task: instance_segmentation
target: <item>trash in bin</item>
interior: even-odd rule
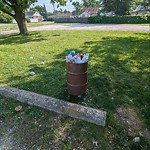
[[[72,95],[77,96],[85,94],[87,90],[87,66],[88,62],[89,54],[83,55],[79,53],[76,54],[75,51],[68,51],[67,54],[66,58],[67,70],[67,80],[68,92]]]
[[[81,64],[87,62],[88,62],[89,54],[88,53],[85,55],[79,53],[77,54],[76,55],[75,51],[70,51],[70,50],[67,52],[66,61],[74,64]]]

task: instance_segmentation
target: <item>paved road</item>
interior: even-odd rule
[[[100,30],[117,31],[137,31],[146,32],[150,32],[150,26],[137,25],[121,24],[106,24],[108,25],[104,24],[58,24],[56,25],[48,25],[36,27],[31,27],[27,29],[30,31],[34,31],[51,30]],[[4,31],[0,33],[2,34],[19,33],[19,31],[17,30],[11,30],[9,31]]]

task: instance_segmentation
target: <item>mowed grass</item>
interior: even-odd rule
[[[72,102],[107,111],[107,124],[105,128],[100,127],[82,121],[78,124],[74,126],[75,130],[70,134],[81,141],[88,142],[82,146],[86,149],[93,149],[92,139],[97,140],[100,145],[93,147],[95,148],[100,149],[128,149],[132,147],[132,137],[128,137],[126,132],[113,117],[113,114],[118,106],[123,105],[129,105],[136,108],[140,118],[145,121],[145,128],[150,128],[150,121],[149,88],[150,82],[149,77],[150,67],[149,56],[150,44],[149,42],[150,38],[148,33],[126,32],[86,31],[43,31],[39,32],[31,32],[29,36],[11,35],[4,35],[0,37],[0,85],[10,86],[58,98],[67,101]],[[70,96],[67,91],[66,74],[66,65],[65,61],[66,49],[71,49],[84,54],[89,52],[90,58],[88,68],[88,90],[86,98],[81,98]],[[5,100],[1,102],[1,107],[6,106],[5,111],[10,107],[15,108],[11,104],[11,102],[16,104],[17,107],[17,102],[8,99],[8,103],[5,104]],[[69,129],[72,128],[72,123],[76,120],[68,119],[64,122],[69,126]],[[138,144],[133,146],[147,149],[147,144]],[[45,120],[50,114],[44,110],[40,109],[43,113]],[[23,112],[23,117],[29,117],[28,121],[31,121],[29,116],[30,112],[27,108],[28,115]],[[28,133],[37,133],[33,130],[39,131],[32,126]],[[34,109],[33,115],[39,112],[39,108],[31,108]],[[62,139],[63,144],[71,149],[68,145],[69,141],[63,141]],[[31,70],[37,73],[33,76],[28,75]],[[10,118],[4,112],[1,118]],[[46,63],[43,65],[39,64],[42,60]],[[80,134],[81,129],[83,129],[84,134]],[[79,142],[77,142],[76,146],[80,147]],[[48,131],[43,129],[44,133]],[[16,116],[16,113],[11,116]],[[90,133],[92,136],[88,137]],[[50,122],[46,122],[47,125]]]
[[[60,150],[83,149],[88,150],[93,149],[97,149],[102,148],[102,150],[111,149],[110,142],[112,142],[112,138],[109,138],[110,132],[112,129],[108,126],[110,128],[105,128],[94,125],[87,122],[71,118],[64,116],[35,107],[27,105],[28,104],[18,102],[14,100],[5,98],[0,96],[0,101],[2,106],[0,112],[2,118],[5,118],[5,121],[1,120],[0,137],[0,141],[6,134],[8,138],[13,136],[13,142],[15,146],[11,147],[12,149],[18,147],[21,143],[20,149],[23,149],[24,146],[27,149],[37,149],[46,150],[51,149],[55,150],[60,149]],[[19,112],[15,111],[15,108],[19,105],[23,106]],[[11,135],[7,133],[8,129],[12,129]],[[97,145],[93,144],[94,140],[98,143]],[[120,147],[116,142],[115,147]],[[114,142],[112,145],[113,146]]]

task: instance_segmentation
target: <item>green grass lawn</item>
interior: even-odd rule
[[[101,144],[94,149],[130,149],[133,147],[140,148],[142,147],[146,149],[147,143],[145,141],[136,145],[135,146],[132,142],[133,137],[128,136],[124,129],[114,117],[113,114],[118,106],[125,105],[134,107],[139,116],[144,122],[144,128],[150,128],[150,117],[149,92],[150,78],[149,74],[150,70],[149,53],[150,46],[149,39],[150,41],[149,33],[130,32],[84,31],[42,31],[40,32],[31,32],[29,36],[23,36],[15,34],[11,35],[4,35],[0,37],[0,85],[6,85],[58,98],[63,100],[77,103],[91,107],[107,111],[107,124],[105,128],[100,127],[85,122],[72,119],[64,118],[63,128],[67,127],[66,133],[68,129],[73,131],[71,133],[72,138],[77,138],[82,141],[83,141],[85,149],[91,148],[93,149],[91,142],[93,138],[97,140]],[[84,54],[89,52],[90,58],[88,68],[88,91],[86,99],[70,96],[67,91],[66,86],[66,67],[65,60],[66,48],[75,50]],[[46,119],[52,114],[44,110],[35,107],[28,110],[29,105],[24,104],[24,110],[20,113],[9,113],[14,106],[18,105],[18,102],[8,99],[6,104],[3,96],[0,105],[0,107],[4,109],[1,117],[6,119],[12,117],[12,120],[21,115],[26,118],[27,117],[28,122],[33,121],[33,115],[42,122],[46,120],[45,124],[52,124]],[[28,134],[34,135],[38,130],[34,125],[30,127],[28,123],[27,129],[25,126],[24,131],[28,131]],[[69,147],[70,145],[69,141],[62,141],[58,144]],[[28,75],[31,70],[37,73],[33,76]],[[42,133],[48,134],[46,129],[42,128]],[[18,122],[23,126],[25,120]],[[45,61],[44,65],[39,64],[41,61]],[[8,111],[8,115],[3,112]],[[76,146],[80,146],[78,141]],[[79,133],[83,128],[82,134]],[[44,118],[40,118],[43,114]],[[40,130],[38,134],[40,135]]]

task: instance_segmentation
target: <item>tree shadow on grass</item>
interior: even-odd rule
[[[4,45],[15,44],[22,44],[30,42],[39,42],[43,40],[46,40],[46,38],[41,36],[43,35],[39,34],[41,33],[36,32],[32,32],[28,35],[22,35],[14,34],[8,35],[4,35],[0,37],[0,45]]]
[[[84,43],[83,47],[80,48],[80,50],[83,54],[88,52],[90,54],[90,58],[88,68],[88,91],[86,101],[87,105],[95,108],[107,110],[109,112],[115,109],[118,105],[125,104],[136,105],[141,110],[143,117],[147,122],[148,126],[150,123],[148,119],[150,115],[149,98],[149,74],[148,70],[149,66],[149,57],[148,53],[149,45],[149,40],[145,38],[140,38],[141,34],[139,36],[133,37],[127,37],[123,38],[117,37],[104,37],[98,41],[89,41]],[[20,79],[18,77],[14,77],[8,78],[8,82],[14,80],[16,80],[15,84],[9,84],[12,86],[30,91],[62,99],[70,102],[74,102],[78,103],[83,100],[81,98],[71,97],[70,96],[67,91],[66,74],[66,68],[64,59],[65,52],[62,52],[54,56],[54,61],[46,64],[42,66],[35,64],[30,66],[30,71],[34,71],[36,74],[33,76],[25,76]],[[99,134],[104,134],[103,129],[95,125],[89,124],[83,121],[78,121],[73,123],[67,119],[64,119],[64,124],[69,126],[69,128],[66,128],[68,134],[69,134],[74,138],[73,132],[75,133],[75,137],[79,137],[77,142],[80,147],[80,141],[85,142],[89,140],[89,136],[91,141],[93,136],[95,140],[99,139],[99,143],[104,143],[98,138]],[[123,147],[124,142],[128,140],[126,135],[122,129],[115,125],[114,121],[110,118],[108,118],[106,126],[106,131],[109,137],[107,138],[113,141],[112,145],[110,144],[113,148]],[[68,137],[64,138],[61,138],[62,142],[62,145],[70,145]],[[142,34],[143,37],[147,35]]]
[[[149,39],[141,37],[141,33],[138,37],[136,32],[136,36],[132,37],[116,37],[110,36],[104,37],[97,41],[89,41],[84,43],[83,47],[80,48],[80,50],[83,54],[88,52],[90,54],[90,58],[88,66],[88,92],[85,100],[81,98],[70,96],[67,91],[66,74],[66,66],[64,58],[66,52],[61,52],[58,54],[54,55],[54,61],[43,65],[34,64],[29,66],[30,70],[27,71],[34,71],[36,74],[33,76],[25,76],[20,79],[13,77],[8,78],[8,82],[11,81],[16,80],[16,82],[10,84],[10,85],[18,88],[27,90],[61,99],[72,102],[80,103],[85,102],[85,105],[100,109],[108,110],[110,111],[115,110],[116,106],[123,104],[129,104],[139,106],[145,116],[145,118],[149,116],[150,109],[148,105],[149,93],[149,74],[148,70],[149,66],[149,51],[148,53],[149,45]],[[142,36],[148,36],[143,33]]]
[[[148,51],[149,45],[148,39],[142,39],[135,37],[128,37],[124,38],[116,37],[108,36],[110,37],[104,37],[99,41],[91,41],[85,42],[81,49],[82,53],[89,53],[90,55],[89,68],[88,66],[89,72],[89,76],[88,74],[89,80],[89,96],[90,98],[94,96],[96,99],[100,99],[99,101],[103,100],[104,98],[108,99],[108,96],[112,100],[112,97],[122,99],[126,99],[130,95],[130,92],[133,87],[139,85],[139,81],[141,86],[147,86],[144,80],[148,81],[148,74],[147,70],[148,66],[147,61],[149,57]],[[29,66],[31,71],[36,71],[36,78],[31,81],[27,81],[23,80],[23,84],[20,79],[21,84],[15,85],[22,88],[29,87],[25,89],[34,89],[34,92],[39,92],[42,94],[50,95],[59,97],[64,99],[63,91],[66,91],[66,68],[64,59],[65,51],[54,56],[54,61],[43,66],[40,66],[36,64]],[[12,77],[11,81],[16,77]],[[126,95],[126,98],[122,97]],[[141,35],[145,36],[144,33]],[[138,80],[141,79],[141,81]]]
[[[12,76],[7,79],[6,83],[10,84],[8,83],[11,81],[13,81],[14,82],[10,85],[14,87],[15,87],[29,91],[35,92],[41,94],[54,97],[68,101],[75,103],[77,103],[81,101],[81,98],[74,96],[69,95],[68,91],[67,91],[66,72],[65,60],[61,59],[60,60],[61,56],[58,60],[57,57],[55,61],[50,63],[46,63],[45,65],[33,64],[28,66],[29,69],[28,72],[29,73],[32,71],[36,72],[35,73],[35,75],[33,76],[29,74],[23,77],[21,76]],[[58,57],[58,56],[59,55],[55,56]]]
[[[116,109],[116,106],[123,104],[128,104],[139,107],[148,125],[150,125],[150,123],[147,118],[150,114],[149,97],[150,97],[149,92],[150,76],[149,72],[150,64],[149,59],[150,55],[149,52],[150,45],[148,35],[143,33],[142,34],[138,34],[139,38],[137,37],[128,37],[124,38],[116,37],[105,37],[100,41],[90,41],[85,43],[83,47],[85,53],[86,49],[90,55],[89,70],[89,92],[90,90],[89,96],[92,100],[94,107],[100,108],[104,108],[110,110]]]
[[[80,148],[89,149],[97,148],[98,150],[102,145],[103,149],[108,149],[109,145],[105,141],[105,139],[103,135],[104,129],[96,125],[87,123],[87,122],[75,119],[70,118],[66,116],[47,111],[47,110],[34,106],[30,106],[25,103],[23,103],[16,101],[12,99],[7,99],[0,96],[1,103],[0,104],[2,107],[0,118],[2,117],[3,119],[3,123],[1,123],[1,128],[2,126],[1,133],[2,135],[7,133],[6,128],[10,130],[11,130],[11,136],[7,136],[10,137],[15,137],[15,140],[12,140],[13,146],[14,149],[17,145],[21,145],[20,144],[24,146],[28,149],[37,149],[41,146],[41,149],[66,149],[66,147],[69,147],[69,149],[72,149],[80,147]],[[19,105],[23,106],[21,110],[16,112],[14,108]],[[98,141],[98,146],[93,145],[92,140],[93,142],[93,139]],[[3,142],[3,135],[1,138]],[[99,134],[100,134],[102,135],[100,137]],[[98,130],[98,134],[97,133]]]
[[[80,120],[70,118],[66,116],[57,114],[35,106],[30,106],[25,103],[18,102],[12,99],[5,99],[0,96],[2,109],[0,117],[5,115],[5,119],[1,127],[2,135],[5,134],[6,136],[6,129],[11,131],[11,136],[9,135],[8,137],[16,137],[10,142],[13,143],[12,148],[14,148],[19,145],[23,145],[27,149],[38,149],[39,147],[42,149],[50,149],[48,148],[55,149],[76,149],[81,148],[89,150],[94,149],[102,149],[102,150],[115,148],[113,149],[124,148],[123,144],[127,146],[128,142],[128,138],[123,129],[116,124],[114,128],[112,122],[107,123],[107,127],[102,127]],[[19,105],[23,106],[21,110],[16,112],[14,108]],[[1,138],[3,142],[3,135]],[[3,127],[5,130],[4,132]],[[116,131],[117,128],[117,133]]]

